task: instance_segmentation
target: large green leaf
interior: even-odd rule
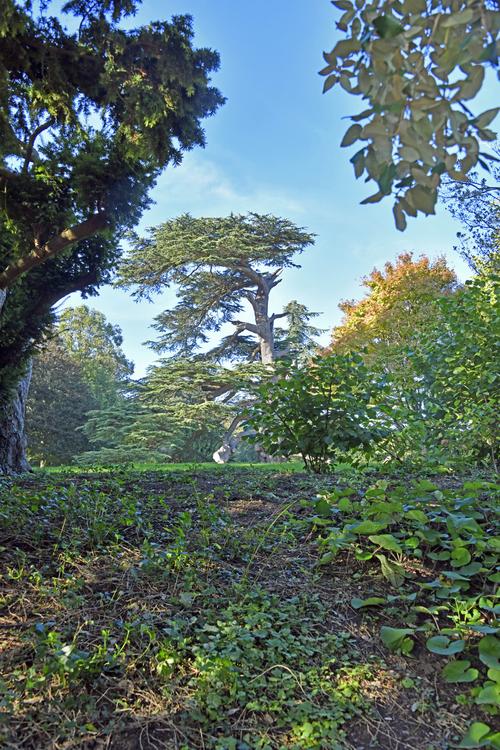
[[[466,660],[458,660],[449,662],[443,669],[442,673],[444,680],[449,683],[472,682],[478,678],[479,674],[478,670],[470,667],[471,662]]]
[[[448,637],[443,635],[436,635],[427,640],[426,645],[429,651],[441,655],[452,655],[463,651],[465,647],[465,640],[452,640]]]
[[[481,722],[473,722],[469,728],[465,736],[457,747],[470,749],[475,748],[486,748],[491,747],[496,749],[500,747],[500,733],[493,733],[488,725]]]
[[[484,664],[491,668],[496,669],[500,669],[500,639],[494,635],[486,635],[479,641],[479,657]]]
[[[395,537],[391,534],[381,534],[379,535],[373,535],[369,536],[369,540],[381,548],[399,553],[402,553],[403,551],[401,546]]]
[[[413,640],[409,636],[414,635],[415,631],[410,628],[394,628],[387,626],[382,626],[380,633],[382,641],[389,650],[393,652],[410,653],[413,648],[414,644]]]

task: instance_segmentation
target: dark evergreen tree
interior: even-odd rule
[[[215,112],[224,99],[209,83],[210,73],[218,68],[218,54],[208,49],[194,49],[191,18],[184,15],[131,30],[120,29],[121,17],[135,13],[138,3],[133,0],[98,0],[92,3],[71,0],[62,7],[77,32],[68,32],[60,18],[48,14],[50,2],[42,3],[39,16],[35,4],[0,0],[0,232],[0,471],[18,471],[27,468],[24,452],[23,417],[27,383],[22,381],[30,359],[53,320],[53,305],[67,294],[80,290],[85,297],[94,293],[99,285],[109,280],[119,254],[119,242],[125,230],[133,227],[148,204],[148,192],[163,168],[180,162],[183,152],[205,142],[200,119]]]

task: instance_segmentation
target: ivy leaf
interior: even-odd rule
[[[478,678],[479,674],[478,670],[470,667],[471,662],[466,660],[456,660],[451,662],[450,662],[443,668],[442,673],[444,680],[449,683],[472,682]]]
[[[452,551],[451,555],[452,563],[451,563],[453,567],[459,567],[467,565],[471,560],[471,556],[469,551],[464,547],[457,547]]]
[[[491,705],[500,706],[500,686],[497,684],[492,684],[484,686],[475,700],[476,704],[481,705],[486,704]]]
[[[414,644],[413,640],[409,636],[414,635],[415,630],[408,628],[394,628],[387,626],[382,626],[380,633],[381,639],[385,646],[392,652],[400,652],[406,654],[410,653],[413,648]]]
[[[464,650],[465,646],[465,640],[451,640],[446,636],[438,635],[427,639],[426,645],[429,651],[441,655],[450,655],[458,653]]]
[[[405,573],[403,567],[393,562],[387,560],[386,555],[379,554],[375,555],[380,562],[383,576],[396,588],[399,588],[402,584],[405,577]]]
[[[497,683],[500,683],[500,668],[490,668],[488,671],[487,675],[490,680]]]
[[[387,599],[382,597],[370,597],[366,599],[353,598],[351,601],[351,605],[354,609],[358,609],[370,606],[376,606],[387,603]]]
[[[491,668],[496,669],[500,669],[500,639],[493,635],[487,635],[481,639],[479,643],[479,657],[484,664]]]
[[[370,520],[366,520],[349,526],[346,528],[356,534],[363,535],[367,535],[374,534],[386,528],[388,523],[375,522]]]
[[[481,722],[473,722],[463,739],[457,747],[462,748],[479,748],[492,746],[496,748],[500,746],[500,733],[492,734],[489,726]]]
[[[390,551],[393,551],[400,554],[403,552],[402,548],[396,539],[392,534],[382,534],[378,535],[373,535],[369,536],[369,540],[378,546]]]

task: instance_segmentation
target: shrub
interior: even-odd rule
[[[288,363],[280,361],[276,366],[274,379],[259,388],[259,398],[248,417],[248,424],[257,432],[253,440],[259,443],[268,454],[288,457],[300,453],[306,468],[318,473],[327,471],[332,460],[342,452],[361,446],[366,446],[383,435],[375,402],[385,391],[384,381],[379,377],[373,376],[364,365],[361,356],[357,354],[342,355],[331,354],[326,357],[316,357],[305,367],[293,367]]]

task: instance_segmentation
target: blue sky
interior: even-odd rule
[[[182,13],[193,14],[197,46],[208,46],[219,50],[222,67],[213,80],[229,101],[214,117],[206,121],[207,147],[188,153],[180,167],[168,169],[161,177],[152,195],[155,203],[144,216],[139,228],[149,227],[187,211],[196,216],[216,216],[249,211],[272,213],[288,218],[318,234],[316,244],[301,256],[301,269],[286,271],[283,282],[274,291],[274,310],[279,312],[287,301],[296,299],[322,314],[317,325],[329,329],[341,318],[336,304],[342,299],[361,296],[360,278],[401,252],[409,250],[434,257],[444,253],[463,280],[470,272],[452,248],[458,227],[441,205],[436,216],[411,220],[405,234],[394,228],[390,200],[375,205],[359,206],[359,202],[373,191],[373,187],[355,179],[349,161],[351,149],[341,149],[339,143],[349,123],[344,118],[361,110],[361,100],[334,88],[324,96],[318,70],[323,66],[322,52],[334,46],[336,11],[328,0],[171,0],[162,2],[146,1],[130,24],[136,25]],[[109,320],[123,328],[125,354],[135,362],[138,377],[157,356],[141,343],[155,336],[150,326],[157,313],[174,302],[175,294],[170,290],[152,303],[134,303],[127,293],[108,287],[87,303],[105,313]],[[494,83],[489,83],[473,106],[475,112],[495,105]],[[71,296],[64,304],[79,304],[78,296]]]

